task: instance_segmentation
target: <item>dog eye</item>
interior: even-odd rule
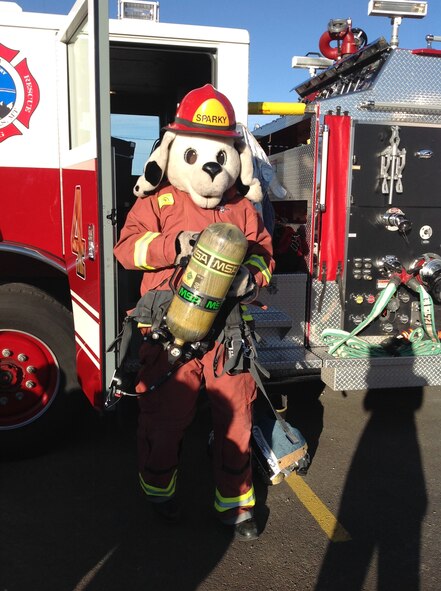
[[[217,156],[216,158],[218,163],[223,166],[226,162],[227,161],[227,157],[226,152],[222,150],[223,151],[218,152]]]
[[[184,159],[187,163],[191,165],[195,164],[195,163],[197,159],[197,153],[195,149],[190,148],[188,149],[187,149],[184,155]]]

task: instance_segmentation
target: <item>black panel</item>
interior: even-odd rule
[[[355,128],[354,151],[354,169],[352,173],[352,184],[346,274],[344,328],[350,332],[368,315],[375,299],[387,282],[387,277],[381,267],[381,259],[387,255],[394,255],[407,270],[425,253],[441,254],[441,147],[441,128],[400,126],[398,130],[400,141],[397,148],[406,150],[406,161],[402,174],[403,193],[392,193],[392,204],[388,203],[389,195],[382,194],[381,163],[381,153],[390,145],[391,125],[358,124]],[[418,326],[419,316],[419,299],[416,293],[402,286],[398,295],[391,303],[390,309],[363,332],[368,335],[381,335],[394,334],[408,328]],[[412,227],[401,233],[389,220],[389,212],[401,211]],[[436,306],[436,316],[440,315],[439,306]],[[432,152],[430,159],[417,156],[427,156]]]
[[[398,125],[399,142],[397,150],[405,149],[406,162],[402,173],[403,193],[393,192],[392,205],[401,208],[407,206],[418,206],[422,207],[440,205],[441,185],[441,128],[418,127]],[[353,204],[388,208],[388,195],[382,194],[382,181],[380,177],[381,159],[381,153],[389,148],[392,134],[391,125],[380,125],[358,124],[356,128],[354,147],[354,163],[356,167],[353,172],[352,196]],[[430,150],[434,154],[427,159],[416,156],[423,150]]]

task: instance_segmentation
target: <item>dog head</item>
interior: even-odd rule
[[[227,191],[235,185],[240,193],[253,202],[258,202],[263,198],[259,180],[253,176],[253,158],[250,148],[236,128],[235,116],[230,101],[210,85],[206,85],[187,94],[179,105],[175,122],[168,126],[160,144],[153,152],[145,165],[144,174],[139,177],[134,189],[134,194],[138,197],[145,197],[154,191],[165,179],[176,188],[188,193],[198,206],[207,209],[212,209],[218,205]]]

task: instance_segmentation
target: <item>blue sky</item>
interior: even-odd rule
[[[223,0],[219,3],[206,0],[161,0],[160,5],[160,20],[164,22],[245,28],[250,32],[250,76],[249,99],[253,101],[297,101],[296,92],[290,92],[293,87],[307,79],[309,75],[307,70],[292,70],[291,61],[293,55],[304,55],[308,52],[318,52],[318,41],[331,18],[352,18],[354,27],[363,28],[370,42],[383,35],[389,41],[391,29],[389,19],[381,17],[367,17],[368,0],[297,0]],[[441,0],[429,0],[428,15],[425,19],[404,19],[400,29],[400,48],[424,47],[426,34],[441,35]],[[73,4],[72,0],[15,0],[27,11],[67,13]],[[117,0],[109,0],[110,13],[114,18],[117,14]],[[257,118],[253,118],[249,123],[250,128]],[[439,42],[434,47],[441,49]]]

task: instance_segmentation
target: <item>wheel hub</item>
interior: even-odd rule
[[[56,358],[48,345],[33,335],[25,332],[14,330],[1,330],[0,335],[0,429],[11,429],[31,422],[44,412],[55,397],[59,387],[60,371]]]
[[[15,385],[19,384],[22,378],[22,373],[21,368],[13,364],[1,361],[0,364],[0,393],[3,388],[12,389]]]

